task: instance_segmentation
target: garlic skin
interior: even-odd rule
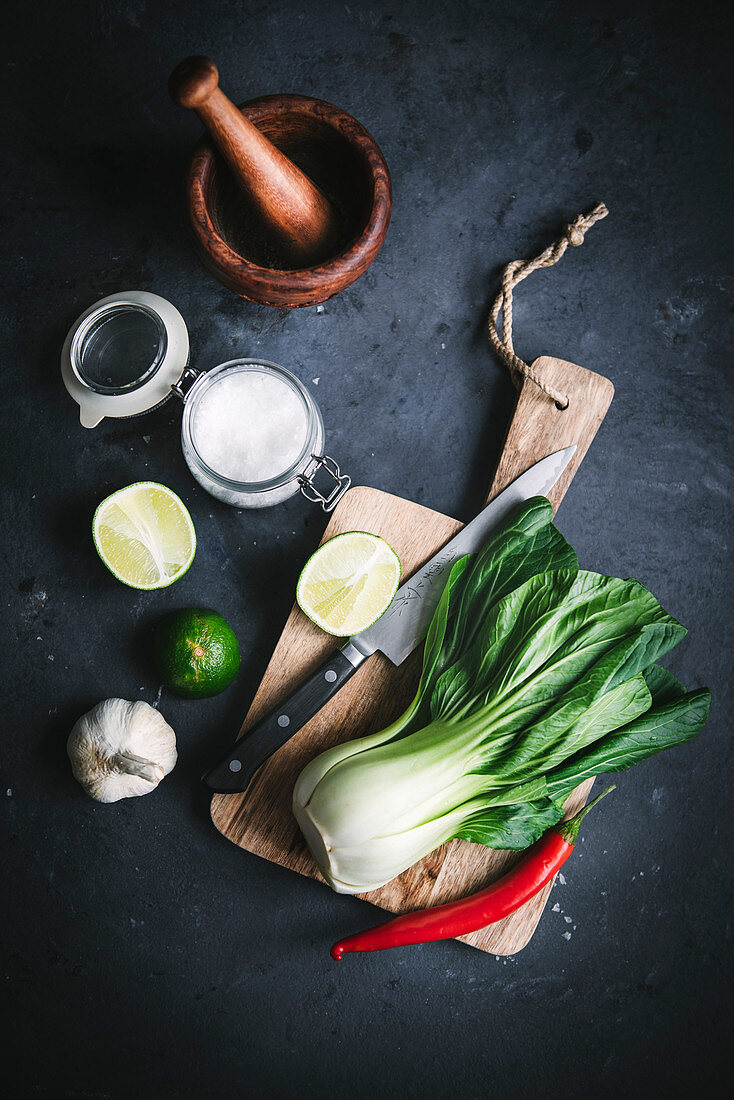
[[[144,701],[131,702],[113,697],[101,702],[76,721],[68,739],[67,750],[74,776],[88,794],[97,801],[109,803],[125,798],[150,793],[173,768],[177,759],[175,733],[158,711]]]

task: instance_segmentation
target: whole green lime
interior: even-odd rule
[[[153,656],[163,684],[169,690],[187,698],[206,698],[220,693],[232,683],[239,669],[240,657],[237,639],[227,621],[218,613],[212,610],[195,608],[176,611],[165,616],[156,627],[153,642]]]

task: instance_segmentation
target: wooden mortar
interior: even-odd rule
[[[187,212],[197,250],[206,267],[227,287],[250,301],[283,308],[296,308],[322,302],[343,291],[366,271],[382,245],[390,219],[392,200],[389,170],[375,141],[359,122],[332,104],[301,95],[270,95],[234,107],[219,90],[217,69],[205,58],[195,58],[178,67],[170,79],[171,94],[181,105],[194,107],[207,124],[220,151],[206,137],[197,145],[186,180]]]

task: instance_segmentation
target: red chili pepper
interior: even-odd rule
[[[474,932],[506,917],[535,895],[552,879],[574,850],[581,822],[590,809],[616,787],[612,785],[567,821],[548,829],[507,874],[482,891],[464,898],[435,907],[404,914],[379,926],[345,938],[332,946],[331,955],[337,962],[345,953],[377,950],[456,937]]]

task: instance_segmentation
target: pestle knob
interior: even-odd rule
[[[287,247],[297,266],[308,267],[328,257],[338,238],[338,223],[334,209],[322,191],[250,122],[224,94],[218,86],[219,71],[207,57],[195,56],[182,61],[173,71],[169,79],[169,89],[172,99],[178,104],[195,110],[208,129],[215,144],[224,157],[238,182],[250,199],[265,223]]]

